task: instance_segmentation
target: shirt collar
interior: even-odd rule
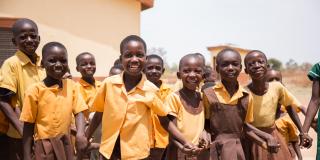
[[[26,54],[19,50],[16,52],[16,55],[19,59],[22,66],[23,66],[29,63],[33,64],[30,59]],[[40,66],[40,58],[36,53],[37,58],[36,63],[37,66]]]
[[[87,82],[81,78],[80,78],[79,82],[82,86],[86,87],[93,86],[93,85]],[[100,81],[95,80],[95,86],[98,87],[99,87],[101,83],[98,82]]]
[[[142,77],[140,81],[140,82],[134,87],[144,91],[150,90],[149,89],[148,85],[145,85],[146,82],[147,84],[147,79],[144,73],[143,75],[142,73]],[[120,73],[122,74],[116,75],[111,77],[112,79],[111,83],[115,84],[119,84],[124,85],[123,78],[124,72]],[[149,83],[151,83],[150,81]]]
[[[230,97],[230,102],[231,102],[244,96],[244,93],[247,93],[248,95],[248,91],[247,91],[240,85],[239,84],[239,89],[236,91],[232,97]],[[224,92],[228,94],[230,96],[228,92],[222,82],[218,82],[214,87],[213,85],[213,89],[218,90],[222,90],[222,92]]]

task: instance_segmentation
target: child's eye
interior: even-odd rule
[[[57,62],[56,61],[55,59],[49,59],[48,62],[53,63]]]
[[[128,54],[130,53],[126,54],[125,53],[124,58],[131,58],[132,56],[132,54]]]
[[[140,53],[136,55],[137,57],[142,58],[146,55],[144,54]]]

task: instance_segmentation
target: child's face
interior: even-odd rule
[[[188,57],[190,58],[186,58],[181,64],[183,65],[180,68],[178,73],[177,74],[179,79],[181,79],[183,83],[183,86],[191,90],[196,90],[202,80],[203,72],[203,65],[200,59],[198,58],[192,57]]]
[[[264,78],[267,72],[267,61],[264,55],[258,52],[254,52],[256,53],[253,53],[247,57],[245,62],[246,66],[246,68],[245,70],[247,74],[249,74],[252,79],[254,79],[259,80]]]
[[[280,72],[273,70],[269,70],[266,75],[266,78],[268,82],[277,81],[281,83],[282,83],[282,76]]]
[[[124,45],[124,47],[122,50],[121,58],[121,62],[124,68],[124,72],[132,76],[136,76],[140,75],[142,70],[143,70],[146,58],[145,50],[143,45],[141,42],[132,40],[130,41]]]
[[[86,77],[89,78],[93,77],[94,74],[96,70],[96,66],[95,59],[92,55],[86,54],[82,55],[79,59],[79,61],[77,67],[76,66],[77,71],[81,73],[82,77]]]
[[[121,74],[122,70],[118,68],[112,68],[109,73],[109,77],[110,76]]]
[[[221,54],[220,62],[218,62],[216,69],[219,74],[220,74],[222,80],[229,81],[237,81],[237,79],[240,73],[242,68],[241,61],[241,57],[237,54],[233,52],[227,52],[222,55]]]
[[[40,36],[38,35],[38,31],[35,29],[33,25],[28,23],[23,23],[25,24],[22,24],[17,34],[12,40],[19,50],[28,55],[32,55],[36,53],[35,52],[39,44],[40,40]]]
[[[65,74],[68,70],[68,66],[67,53],[65,49],[58,47],[52,47],[52,48],[47,50],[47,52],[43,58],[42,63],[46,71],[47,76],[50,76],[51,78],[59,80],[62,79]]]
[[[148,80],[152,82],[157,82],[160,80],[162,73],[163,75],[164,70],[163,66],[162,61],[157,58],[148,58],[146,62],[145,69],[145,73]]]

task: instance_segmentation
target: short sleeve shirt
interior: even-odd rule
[[[311,69],[308,74],[309,79],[313,81],[320,81],[320,62],[316,64],[311,68]]]

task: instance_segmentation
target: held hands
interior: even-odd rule
[[[202,148],[202,151],[207,149],[210,148],[211,142],[211,135],[205,131],[203,131],[200,136],[199,138],[199,142],[198,146],[201,150]]]
[[[85,151],[86,150],[88,146],[88,142],[87,138],[83,135],[78,135],[77,133],[76,138],[76,146],[77,152],[81,153]]]
[[[310,148],[312,145],[312,144],[313,139],[307,134],[309,133],[301,133],[299,134],[300,140],[300,146],[302,146],[306,148]]]
[[[201,149],[199,148],[195,145],[191,143],[187,142],[188,143],[185,143],[181,149],[182,152],[188,155],[196,155],[200,153]]]
[[[276,153],[278,152],[280,148],[280,144],[278,142],[274,137],[270,135],[267,139],[267,148],[270,153]]]

